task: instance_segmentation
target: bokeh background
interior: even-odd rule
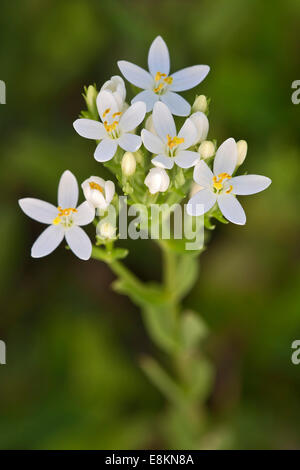
[[[0,258],[1,305],[0,336],[7,343],[7,365],[0,366],[0,448],[69,449],[110,449],[161,448],[169,444],[159,438],[158,425],[164,418],[165,400],[148,381],[139,367],[139,357],[145,353],[157,354],[145,333],[139,312],[126,297],[115,294],[109,287],[115,276],[100,262],[81,262],[61,246],[52,256],[39,260],[30,259],[30,246],[43,227],[22,214],[16,202],[19,197],[30,196],[56,202],[57,181],[64,169],[70,169],[81,181],[92,174],[104,175],[103,168],[92,158],[94,143],[78,137],[71,125],[85,104],[81,95],[84,85],[96,83],[98,87],[111,76],[118,73],[116,60],[127,59],[145,67],[148,48],[155,35],[161,34],[169,45],[173,71],[198,63],[210,64],[212,70],[204,83],[185,95],[192,100],[197,92],[211,97],[210,136],[220,142],[231,136],[248,140],[249,148],[245,170],[270,176],[274,182],[267,192],[242,199],[248,218],[247,226],[219,225],[202,257],[200,278],[184,305],[201,312],[211,330],[208,352],[218,372],[208,406],[212,417],[230,431],[230,448],[300,448],[300,367],[291,363],[291,342],[300,338],[299,201],[300,107],[291,103],[291,81],[300,79],[299,48],[300,2],[296,0],[265,2],[260,0],[144,1],[17,0],[13,2],[1,2],[0,29],[0,78],[7,84],[7,104],[0,106],[1,197]],[[160,279],[160,258],[155,244],[135,241],[127,262],[143,279]]]

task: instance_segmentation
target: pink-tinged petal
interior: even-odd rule
[[[235,141],[233,138],[229,138],[221,144],[216,153],[214,161],[213,170],[216,176],[222,173],[227,173],[230,175],[232,174],[236,166],[237,160],[237,146]]]
[[[161,102],[157,102],[154,106],[153,113],[153,124],[156,131],[158,135],[163,141],[167,141],[167,135],[170,135],[172,137],[176,136],[176,129],[174,120],[172,115],[169,109],[165,104]]]
[[[176,164],[180,167],[185,169],[194,166],[199,159],[200,158],[199,153],[191,151],[185,150],[181,150],[183,151],[179,151],[174,160]]]
[[[222,194],[218,196],[218,205],[222,213],[226,219],[235,224],[242,225],[246,224],[246,216],[244,210],[238,200],[231,194]]]
[[[78,199],[78,193],[79,193],[77,180],[73,174],[67,169],[62,175],[59,182],[58,191],[58,205],[62,207],[63,209],[68,208],[76,208]]]
[[[119,146],[126,151],[133,152],[137,151],[140,147],[142,142],[140,136],[134,134],[124,133],[119,139]]]
[[[231,193],[239,195],[249,195],[257,193],[262,191],[269,187],[271,183],[271,179],[267,177],[259,175],[243,175],[234,177],[228,181],[228,184],[232,185],[233,189]]]
[[[148,59],[148,65],[151,73],[154,78],[157,72],[166,74],[168,77],[170,69],[170,60],[168,48],[165,42],[160,35],[159,37],[158,35],[152,43],[149,50]]]
[[[209,211],[213,207],[216,202],[217,198],[215,194],[208,189],[203,189],[198,192],[188,201],[187,208],[187,213],[192,216],[200,216]]]
[[[131,102],[132,104],[137,102],[140,101],[144,102],[146,105],[146,112],[150,112],[153,108],[154,105],[159,99],[158,95],[151,90],[144,90],[136,95],[132,100]]]
[[[159,155],[155,157],[150,161],[154,164],[154,165],[160,168],[168,169],[172,169],[174,165],[174,159],[169,157],[167,157],[164,155]]]
[[[81,226],[87,225],[93,221],[95,216],[95,209],[89,202],[85,201],[79,206],[78,206],[76,214],[75,212],[73,218],[75,224]]]
[[[23,198],[18,201],[19,204],[24,213],[31,218],[39,222],[47,224],[51,224],[54,218],[57,216],[58,212],[57,207],[47,202],[38,199],[32,198]]]
[[[116,152],[118,145],[118,141],[108,138],[101,141],[96,148],[96,149],[94,153],[94,158],[99,162],[106,162],[112,159]]]
[[[195,182],[199,185],[206,188],[211,188],[212,186],[213,178],[214,176],[211,170],[206,163],[202,160],[200,160],[196,165],[194,169],[193,177]]]
[[[120,70],[123,75],[129,82],[138,87],[144,89],[152,89],[154,82],[153,78],[150,73],[146,71],[140,67],[134,64],[127,61],[118,61],[118,66]]]
[[[102,123],[89,119],[76,119],[78,120],[74,121],[73,126],[77,133],[81,136],[89,139],[98,140],[103,139],[106,134],[106,131]]]
[[[170,110],[172,114],[179,116],[186,116],[190,114],[191,108],[190,104],[183,98],[179,95],[178,94],[171,91],[167,91],[164,95],[161,96],[161,100],[167,105]]]
[[[143,143],[147,150],[148,150],[152,153],[157,154],[163,153],[164,149],[164,144],[160,138],[152,133],[145,129],[143,129],[141,133],[141,136]]]
[[[190,89],[194,87],[203,81],[209,72],[210,68],[206,65],[196,65],[189,67],[185,68],[171,75],[173,81],[169,88],[173,91],[184,91]]]
[[[37,239],[33,245],[31,251],[31,256],[34,258],[38,258],[46,256],[55,250],[59,245],[62,241],[64,237],[64,228],[60,225],[51,225],[45,229]]]
[[[91,257],[92,247],[91,241],[83,229],[77,226],[74,226],[67,230],[65,236],[66,236],[66,240],[70,248],[77,257],[83,260],[87,260]]]
[[[138,101],[131,105],[125,112],[121,117],[120,121],[119,122],[119,126],[122,130],[122,131],[126,132],[134,130],[143,120],[145,116],[146,112],[146,105],[143,101]]]

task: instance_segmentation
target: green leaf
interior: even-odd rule
[[[206,325],[198,313],[191,310],[187,310],[182,313],[181,322],[181,338],[184,349],[190,350],[196,347],[208,334],[208,329]]]
[[[180,345],[179,338],[179,333],[178,326],[173,315],[170,314],[170,308],[167,304],[162,306],[149,306],[143,309],[143,318],[152,339],[157,345],[167,352],[173,352],[179,350]]]

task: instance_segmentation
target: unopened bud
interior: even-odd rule
[[[237,143],[238,156],[237,159],[237,166],[240,166],[244,161],[246,157],[247,153],[248,146],[246,141],[244,140],[239,140]]]
[[[195,112],[200,111],[204,113],[206,113],[208,110],[208,103],[207,99],[205,95],[201,95],[197,96],[192,107],[192,112]]]
[[[206,159],[207,159],[213,156],[215,152],[215,146],[213,142],[205,140],[200,145],[198,151],[200,154],[201,158]]]
[[[85,89],[85,93],[84,97],[86,102],[87,108],[93,118],[94,119],[98,119],[98,112],[96,104],[96,100],[98,93],[96,88],[94,85],[90,85]]]
[[[124,176],[130,176],[134,174],[136,169],[136,160],[134,155],[130,152],[125,152],[122,159],[121,164],[122,171]]]
[[[116,228],[111,223],[107,222],[100,222],[97,226],[96,231],[97,235],[102,239],[113,239],[115,238]]]

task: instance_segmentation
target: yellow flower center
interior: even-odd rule
[[[155,76],[155,88],[152,90],[156,93],[159,93],[164,89],[166,85],[168,85],[172,84],[173,80],[173,78],[166,75],[165,73],[157,72]]]
[[[89,182],[89,185],[91,189],[97,190],[101,192],[102,193],[103,193],[103,189],[98,183],[94,182]]]
[[[167,144],[168,146],[171,150],[176,146],[184,142],[184,138],[180,138],[176,136],[175,135],[172,139],[168,133],[167,138]]]
[[[63,209],[59,206],[58,207],[58,215],[57,217],[53,219],[52,223],[55,225],[57,225],[61,222],[61,218],[63,217],[67,217],[73,212],[77,213],[77,209],[73,208],[69,208]]]
[[[230,179],[231,177],[228,173],[224,172],[225,173],[220,173],[218,176],[214,176],[213,179],[213,187],[218,191],[223,189],[223,184],[224,180]],[[227,191],[226,189],[226,193],[230,193],[232,191],[232,187],[231,185]]]
[[[106,121],[104,121],[104,126],[107,132],[109,133],[115,130],[118,124],[118,121],[114,121],[112,124],[108,124],[108,122]]]

